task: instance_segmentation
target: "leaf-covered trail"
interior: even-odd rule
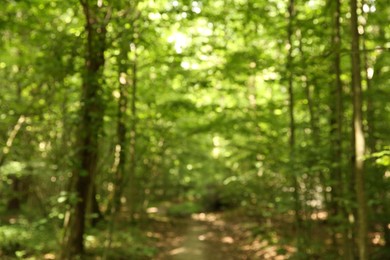
[[[184,260],[206,260],[211,259],[215,260],[222,259],[226,260],[231,259],[252,259],[240,247],[233,231],[232,227],[230,227],[216,214],[206,214],[203,213],[194,215],[188,219],[178,219],[174,220],[161,229],[157,236],[159,237],[159,241],[158,245],[162,252],[155,259]]]
[[[226,218],[223,213],[201,213],[199,214],[194,214],[189,218],[172,219],[164,217],[156,222],[153,231],[148,232],[150,237],[156,238],[157,246],[160,250],[160,253],[152,259],[161,260],[233,260],[256,259],[263,259],[284,260],[289,258],[294,251],[293,247],[277,245],[271,242],[271,238],[263,236],[254,236],[250,230],[259,226],[258,222],[247,220],[237,216],[232,218]]]

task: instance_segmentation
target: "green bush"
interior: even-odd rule
[[[24,229],[21,225],[11,225],[7,226],[4,226],[0,227],[0,255],[1,257],[6,256],[16,256],[16,253],[25,250],[25,246],[31,238],[31,234]]]
[[[48,252],[52,252],[58,249],[58,245],[55,232],[48,226],[48,223],[43,223],[37,222],[31,223],[19,220],[20,222],[13,224],[5,225],[0,228],[0,259],[7,259],[7,257],[13,258],[22,258],[28,256],[38,256]]]

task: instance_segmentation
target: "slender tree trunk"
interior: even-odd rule
[[[26,120],[26,118],[24,115],[20,115],[18,119],[18,120],[14,126],[7,139],[6,144],[2,149],[2,153],[0,155],[0,167],[4,164],[9,153],[12,147],[17,134],[18,134]]]
[[[117,143],[115,147],[115,156],[113,170],[114,176],[114,189],[111,202],[109,206],[109,211],[110,217],[107,238],[107,243],[105,251],[103,255],[103,259],[107,259],[107,254],[111,247],[113,234],[115,229],[115,224],[117,216],[121,209],[121,198],[123,190],[123,182],[125,174],[125,169],[128,157],[127,148],[127,137],[126,139],[127,127],[126,122],[127,118],[126,114],[128,106],[128,86],[129,88],[128,79],[128,54],[130,50],[129,47],[129,39],[123,36],[120,45],[120,53],[117,60],[119,68],[118,74],[119,78],[119,95],[117,115]]]
[[[128,130],[126,124],[127,118],[126,114],[128,107],[128,89],[129,85],[128,70],[127,57],[130,50],[129,47],[129,40],[124,37],[121,43],[120,54],[118,58],[119,70],[119,96],[117,116],[118,116],[117,127],[117,134],[116,157],[115,176],[115,180],[113,202],[113,208],[114,212],[120,211],[120,198],[122,194],[122,190],[124,177],[125,173],[125,169],[128,157],[127,148],[127,141],[126,134]]]
[[[23,189],[21,187],[24,181],[23,177],[27,176],[19,176],[12,174],[8,176],[9,181],[11,181],[11,187],[12,193],[7,203],[7,210],[14,211],[19,211],[21,203],[20,198],[20,193],[23,193]],[[13,128],[8,137],[4,147],[2,149],[0,156],[0,167],[6,162],[6,158],[8,155],[13,145],[14,140],[21,129],[27,118],[23,115],[21,115],[16,123]]]
[[[332,194],[332,208],[331,213],[336,220],[335,223],[335,231],[332,232],[333,240],[336,247],[337,247],[337,243],[336,236],[337,230],[341,230],[342,237],[341,239],[343,246],[343,254],[346,259],[353,259],[353,254],[352,250],[353,246],[352,235],[352,230],[349,224],[347,209],[343,205],[342,201],[345,196],[344,192],[345,188],[343,183],[344,178],[342,169],[343,161],[342,135],[343,113],[343,105],[342,101],[343,89],[341,78],[341,63],[340,59],[341,51],[341,24],[340,20],[341,14],[341,4],[339,0],[334,1],[334,7],[332,13],[334,27],[332,38],[332,45],[334,49],[334,55],[332,67],[332,71],[334,76],[334,81],[330,96],[331,100],[330,109],[331,107],[331,115],[330,122],[331,128],[330,132],[331,148],[331,159],[332,165],[331,172]],[[339,221],[338,219],[342,219],[344,221]]]
[[[294,0],[289,1],[288,11],[289,17],[287,31],[288,40],[287,44],[288,50],[287,62],[286,66],[288,78],[289,112],[289,117],[290,121],[289,132],[290,159],[290,163],[294,166],[291,168],[292,180],[294,189],[295,213],[296,227],[298,246],[300,246],[302,240],[301,235],[302,228],[301,207],[299,195],[300,191],[298,178],[294,169],[296,160],[295,159],[295,128],[294,105],[294,100],[293,77],[294,76],[293,69],[293,58],[292,54],[293,48],[293,21],[295,17],[295,7]]]
[[[132,82],[131,105],[131,117],[130,140],[130,166],[129,173],[130,197],[129,201],[130,207],[129,206],[130,212],[130,217],[133,222],[134,218],[137,208],[136,201],[137,192],[136,187],[137,189],[136,179],[137,181],[136,174],[136,167],[137,169],[136,160],[136,143],[137,133],[136,128],[137,130],[137,108],[136,104],[137,96],[137,80],[138,60],[136,44],[134,42],[132,45],[133,56],[132,73]]]
[[[69,223],[68,232],[64,239],[64,244],[62,259],[73,259],[75,255],[80,255],[84,253],[84,245],[83,236],[85,232],[87,212],[91,212],[92,208],[93,185],[97,169],[98,155],[98,138],[102,123],[102,113],[101,88],[102,72],[104,64],[105,39],[106,31],[105,24],[99,16],[101,16],[101,6],[97,6],[95,1],[90,0],[80,0],[83,9],[86,21],[86,31],[87,39],[86,43],[85,70],[83,75],[82,92],[82,100],[80,130],[78,137],[78,159],[80,163],[78,167],[73,174],[74,191],[77,197]]]
[[[367,217],[367,205],[364,185],[365,181],[364,174],[364,162],[365,144],[362,119],[362,97],[361,74],[359,39],[358,25],[357,8],[357,0],[350,0],[351,24],[351,50],[352,72],[353,111],[353,137],[354,157],[353,168],[355,183],[355,187],[357,203],[357,236],[358,254],[360,260],[368,260],[367,241],[368,224]]]
[[[334,58],[332,67],[334,76],[334,82],[331,94],[331,117],[330,121],[331,127],[331,143],[332,141],[331,150],[333,167],[332,168],[332,178],[334,184],[332,188],[333,214],[338,215],[340,212],[340,205],[342,189],[342,119],[343,115],[342,106],[342,84],[341,79],[340,56],[341,45],[340,28],[340,4],[339,0],[335,1],[336,6],[333,14],[334,30],[332,38],[332,43],[334,50]]]
[[[310,148],[310,153],[307,158],[308,176],[305,180],[305,192],[302,192],[304,202],[312,199],[312,192],[316,186],[315,182],[318,176],[320,181],[321,181],[325,187],[325,176],[321,170],[315,170],[314,167],[318,161],[319,156],[316,148],[320,143],[320,133],[318,123],[317,111],[313,100],[320,97],[314,96],[317,92],[312,89],[311,86],[312,85],[307,72],[308,67],[303,47],[303,43],[302,40],[303,36],[301,31],[297,29],[297,34],[299,37],[299,52],[301,59],[300,63],[301,63],[303,71],[301,77],[302,82],[307,102],[307,110],[309,117],[309,122],[311,131],[310,136],[311,141]],[[313,225],[311,221],[307,221],[304,226],[302,234],[306,237],[311,234]],[[303,206],[302,209],[305,213],[305,218],[310,220],[313,209],[309,206]],[[324,186],[323,192],[325,200],[327,198],[326,193],[327,193]]]

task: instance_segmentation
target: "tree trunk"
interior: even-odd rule
[[[114,177],[114,188],[112,198],[108,208],[109,216],[109,220],[106,247],[103,255],[103,259],[107,259],[108,252],[111,248],[117,215],[121,208],[121,198],[124,185],[125,168],[128,157],[127,148],[127,140],[126,136],[127,130],[126,121],[127,119],[126,114],[128,106],[128,86],[129,88],[128,79],[128,65],[129,41],[126,37],[122,37],[120,44],[120,53],[117,59],[117,61],[119,68],[118,74],[119,78],[119,95],[117,115],[117,143],[115,149],[115,156],[113,169]]]
[[[325,187],[325,176],[321,170],[315,170],[314,168],[319,159],[318,151],[316,147],[320,144],[320,132],[318,127],[319,123],[317,114],[317,110],[315,106],[314,100],[319,98],[317,94],[318,94],[318,89],[314,88],[313,90],[311,87],[311,82],[307,70],[308,66],[303,48],[303,43],[302,39],[303,37],[302,32],[298,30],[297,33],[299,36],[299,53],[301,60],[302,71],[301,79],[305,93],[306,98],[307,102],[307,112],[309,116],[309,122],[311,131],[310,136],[311,141],[310,146],[310,153],[306,159],[306,164],[308,168],[308,177],[304,180],[305,184],[305,192],[302,192],[304,202],[312,199],[311,192],[315,189],[317,176]],[[312,232],[313,223],[309,221],[304,225],[302,234],[306,237]],[[305,213],[305,218],[310,219],[313,211],[311,207],[303,206],[302,209]],[[323,191],[325,201],[326,201],[327,195],[326,189],[324,186]]]
[[[105,37],[106,33],[105,23],[99,18],[102,6],[97,6],[95,2],[90,0],[81,1],[86,21],[86,33],[87,37],[85,61],[85,70],[83,75],[82,92],[82,96],[81,119],[77,145],[78,152],[77,154],[79,163],[78,167],[73,174],[73,185],[72,189],[75,193],[77,197],[70,219],[67,234],[64,239],[62,259],[72,259],[74,256],[84,254],[84,248],[83,237],[85,230],[87,213],[91,212],[92,208],[93,185],[97,169],[98,155],[98,138],[102,123],[102,113],[101,88],[102,72],[104,64]]]
[[[24,115],[20,115],[18,119],[18,120],[14,126],[12,131],[10,132],[6,142],[6,145],[2,148],[2,152],[0,155],[0,168],[5,163],[6,159],[12,147],[17,134],[18,134],[26,120],[26,118]]]
[[[24,190],[19,188],[24,180],[19,176],[15,175],[14,175],[7,176],[12,183],[11,186],[12,194],[7,203],[7,209],[11,211],[18,211],[20,208],[21,203],[20,200],[20,192]],[[6,161],[6,159],[13,145],[14,139],[15,141],[16,136],[21,129],[26,120],[25,116],[21,115],[18,120],[16,124],[14,126],[7,139],[6,144],[3,148],[1,153],[0,156],[0,168]]]
[[[292,39],[293,35],[293,21],[295,17],[295,11],[294,0],[290,0],[288,10],[289,17],[287,30],[288,38],[288,51],[287,62],[286,67],[288,76],[289,114],[290,123],[289,128],[289,135],[290,157],[290,162],[292,166],[290,174],[292,174],[292,182],[294,189],[294,195],[293,193],[295,203],[294,207],[296,224],[296,229],[298,241],[298,246],[300,245],[302,228],[301,207],[299,195],[299,181],[296,172],[293,168],[295,167],[295,124],[294,109],[294,105],[293,72],[293,58],[292,54],[293,48],[293,43]]]
[[[134,42],[132,45],[133,56],[132,73],[132,84],[131,107],[131,117],[130,140],[130,168],[129,172],[130,196],[129,202],[130,216],[131,220],[134,220],[134,215],[136,212],[136,198],[137,194],[136,187],[137,189],[136,180],[136,144],[137,130],[136,132],[137,124],[137,108],[136,104],[137,94],[137,72],[138,66],[137,61],[138,63],[137,56],[137,48]]]
[[[336,234],[338,229],[341,229],[343,249],[343,254],[345,259],[352,259],[353,255],[352,248],[353,248],[352,233],[348,218],[348,213],[342,201],[345,196],[344,192],[345,188],[343,182],[344,177],[342,169],[343,161],[342,136],[343,112],[343,106],[342,102],[343,88],[341,78],[341,64],[340,60],[341,50],[341,36],[340,32],[341,28],[341,24],[340,20],[341,14],[341,5],[339,0],[336,0],[334,8],[332,12],[334,29],[332,37],[332,45],[334,49],[334,56],[332,68],[332,72],[334,76],[334,81],[330,96],[331,98],[331,105],[330,103],[331,115],[330,122],[331,128],[330,132],[331,148],[331,161],[332,165],[331,170],[332,196],[332,208],[331,213],[336,220],[335,223],[335,231],[332,232],[335,245],[337,248]],[[342,218],[342,221],[337,220]]]
[[[357,203],[357,241],[359,260],[368,260],[367,243],[367,233],[368,229],[367,216],[367,207],[365,190],[364,185],[364,162],[365,144],[362,119],[362,97],[361,74],[360,60],[359,37],[357,11],[357,0],[350,0],[351,24],[351,50],[352,72],[352,82],[353,104],[353,139],[354,155],[353,168],[355,183],[355,188]]]

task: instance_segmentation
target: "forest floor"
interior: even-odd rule
[[[268,240],[261,241],[255,238],[248,228],[252,224],[225,218],[223,213],[199,213],[187,218],[161,219],[156,221],[152,231],[149,231],[148,236],[156,238],[158,247],[160,253],[152,259],[163,260],[220,260],[261,259],[269,259],[282,260],[288,258],[293,249],[287,250],[270,244]]]

